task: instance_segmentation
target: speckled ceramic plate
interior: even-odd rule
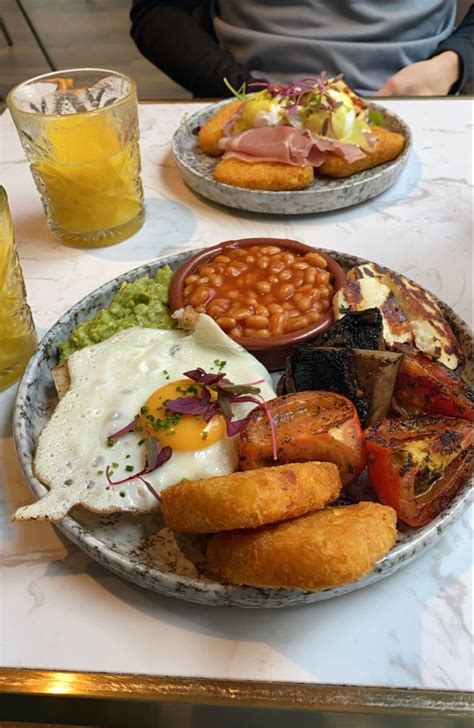
[[[202,604],[248,607],[286,607],[332,598],[371,584],[395,572],[420,555],[440,538],[444,530],[459,517],[468,505],[472,484],[472,480],[463,486],[450,506],[430,524],[417,530],[406,527],[399,532],[397,542],[391,551],[375,565],[374,570],[364,578],[335,589],[305,592],[298,590],[257,588],[228,585],[216,582],[206,571],[205,552],[206,537],[178,536],[165,527],[158,512],[147,516],[114,515],[102,517],[77,507],[56,526],[80,548],[108,569],[137,584],[163,594]],[[89,318],[109,303],[123,281],[130,281],[147,274],[153,275],[165,263],[176,269],[192,253],[182,253],[130,271],[106,284],[89,295],[66,312],[43,338],[29,363],[19,387],[14,412],[14,435],[19,459],[31,491],[37,499],[46,493],[45,487],[33,474],[33,458],[39,433],[48,420],[57,402],[50,368],[57,363],[57,344],[65,340],[77,324]],[[467,367],[472,368],[472,340],[467,326],[447,305],[438,302],[454,329],[466,358]],[[332,251],[326,251],[347,269],[366,261]],[[363,494],[367,487],[362,480],[357,491]]]
[[[200,150],[194,131],[200,127],[224,105],[230,101],[226,100],[212,105],[191,115],[186,115],[174,135],[172,148],[179,169],[185,182],[196,192],[214,202],[247,211],[292,215],[323,212],[342,208],[363,202],[380,194],[392,185],[405,166],[409,156],[412,144],[412,136],[409,128],[402,119],[387,109],[377,104],[371,104],[370,108],[381,112],[384,117],[384,127],[404,135],[406,139],[406,145],[401,154],[394,160],[343,179],[320,178],[315,180],[309,187],[303,190],[289,192],[255,191],[216,182],[213,178],[213,170],[218,160],[206,155]]]

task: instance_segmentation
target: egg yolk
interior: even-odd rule
[[[138,423],[145,435],[154,436],[159,440],[161,447],[169,446],[176,451],[195,451],[207,448],[226,436],[226,427],[224,418],[219,414],[213,416],[207,424],[200,415],[182,414],[173,412],[166,408],[165,401],[185,397],[202,397],[202,387],[187,379],[172,382],[154,391],[147,400],[141,412]],[[212,392],[211,399],[216,400],[216,394]]]

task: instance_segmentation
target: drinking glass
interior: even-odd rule
[[[143,193],[140,175],[139,131],[135,81],[123,74],[103,69],[72,69],[39,76],[17,86],[8,94],[7,103],[16,126],[44,207],[51,233],[60,241],[69,246],[86,248],[107,246],[124,240],[140,229],[144,220]]]
[[[6,193],[3,187],[0,187],[0,390],[4,389],[13,383],[22,373],[37,343],[36,335],[30,309],[27,303],[24,281],[16,250],[11,217]]]

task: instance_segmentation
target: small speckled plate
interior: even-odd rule
[[[419,529],[404,527],[399,531],[397,541],[391,551],[377,563],[371,573],[359,580],[334,589],[311,591],[247,587],[217,583],[207,571],[205,556],[206,536],[194,537],[175,534],[165,527],[159,511],[145,516],[119,515],[101,516],[77,507],[56,526],[76,545],[94,559],[115,573],[141,586],[166,595],[202,604],[247,607],[287,607],[324,600],[356,590],[373,583],[395,572],[420,555],[440,538],[446,528],[459,518],[468,505],[473,486],[472,478],[461,488],[450,506],[428,525]],[[33,474],[33,460],[38,436],[56,406],[57,400],[50,369],[57,363],[57,344],[65,340],[77,324],[89,318],[108,304],[122,283],[148,274],[153,276],[160,267],[166,263],[176,270],[193,252],[175,255],[135,269],[107,283],[80,301],[61,317],[42,339],[29,363],[19,387],[14,412],[14,435],[18,456],[30,489],[35,498],[43,497],[48,490]],[[452,326],[466,358],[465,372],[470,373],[472,366],[472,339],[468,327],[448,306],[438,301],[444,314]],[[367,262],[358,258],[325,250],[346,269]],[[367,483],[361,480],[352,492],[356,499],[369,499],[374,497]]]
[[[369,108],[381,112],[384,118],[383,127],[402,134],[406,140],[404,151],[394,160],[343,179],[316,178],[309,187],[303,190],[287,192],[262,191],[250,190],[216,182],[213,178],[213,170],[218,160],[205,154],[200,150],[194,130],[204,125],[221,107],[230,101],[226,100],[184,117],[173,138],[172,149],[179,169],[184,180],[191,189],[210,200],[230,207],[248,211],[290,215],[316,213],[339,209],[366,201],[382,193],[391,186],[406,165],[412,146],[412,136],[409,128],[403,120],[391,111],[377,104],[370,104]]]

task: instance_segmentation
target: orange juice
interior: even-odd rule
[[[11,91],[7,100],[44,206],[50,229],[55,237],[66,244],[77,247],[100,247],[124,240],[140,228],[144,221],[143,195],[140,174],[139,134],[136,89],[133,80],[116,72],[97,69],[76,69],[57,74],[48,74],[26,82]]]
[[[26,296],[22,273],[16,252],[11,219],[8,207],[7,197],[4,189],[0,186],[0,391],[14,382],[22,373],[37,341],[30,310],[26,302]]]
[[[49,215],[56,226],[72,233],[87,233],[95,231],[105,231],[130,223],[141,212],[142,200],[141,187],[138,181],[139,153],[136,141],[121,142],[111,120],[106,116],[91,114],[79,114],[58,118],[54,125],[48,126],[45,140],[49,153],[32,164],[33,173],[39,177],[43,185]]]

